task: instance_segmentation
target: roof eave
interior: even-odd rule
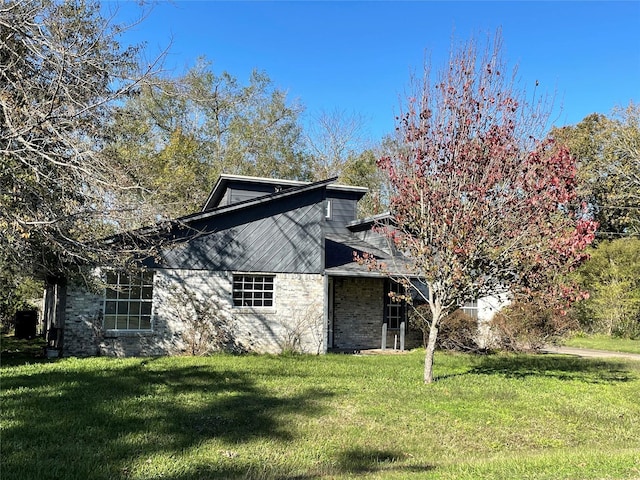
[[[346,224],[346,227],[350,230],[356,230],[360,227],[369,227],[376,223],[386,220],[392,220],[391,212],[385,212],[380,214],[352,221]]]

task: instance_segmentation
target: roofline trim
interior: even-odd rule
[[[419,276],[400,272],[396,272],[390,271],[391,272],[373,271],[359,271],[346,269],[339,267],[332,267],[328,268],[325,268],[323,274],[328,276],[343,277],[366,278],[392,278],[396,277],[419,278]]]
[[[360,272],[352,270],[341,269],[340,267],[332,267],[324,270],[324,275],[328,276],[339,277],[367,278],[384,278],[388,276],[388,275],[382,272],[368,271],[364,271]]]
[[[219,179],[233,180],[246,181],[250,181],[259,183],[280,184],[289,184],[295,186],[311,183],[312,182],[305,182],[296,180],[284,179],[279,179],[266,177],[250,176],[230,174],[221,173]]]
[[[295,180],[270,178],[264,177],[249,176],[221,173],[203,206],[200,214],[208,210],[204,210],[224,183],[231,181],[240,181],[273,185],[289,185],[293,188],[294,187],[312,185],[319,182],[311,182]],[[338,177],[331,177],[331,184],[327,184],[327,190],[349,191],[367,194],[366,193],[370,190],[366,187],[354,186],[334,183]]]
[[[361,219],[357,219],[346,224],[347,228],[355,227],[374,223],[378,221],[388,219],[392,219],[392,214],[388,211],[383,213]]]
[[[368,187],[354,186],[342,184],[338,184],[334,183],[327,186],[328,191],[329,190],[337,190],[350,191],[367,193],[369,191]]]

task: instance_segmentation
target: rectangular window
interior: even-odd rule
[[[143,272],[137,276],[118,272],[108,272],[106,276],[106,286],[104,306],[104,329],[109,330],[151,330],[151,320],[153,289],[153,272]]]
[[[478,319],[478,301],[476,300],[472,300],[474,301],[467,302],[461,309],[465,314],[476,320]]]
[[[325,218],[330,220],[331,218],[332,220],[332,205],[331,200],[327,199],[325,202]]]
[[[233,275],[233,303],[234,307],[274,307],[274,275]]]
[[[387,327],[389,330],[400,329],[400,324],[406,320],[406,304],[404,300],[398,300],[390,296],[390,293],[404,294],[404,289],[402,285],[397,282],[387,279],[385,287],[385,320],[387,323]]]

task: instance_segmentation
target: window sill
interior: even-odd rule
[[[240,314],[277,314],[277,309],[273,307],[233,307],[232,312]]]
[[[143,336],[152,336],[154,332],[151,330],[106,330],[104,336],[106,338],[130,337]]]

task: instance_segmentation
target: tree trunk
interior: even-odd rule
[[[424,377],[424,382],[428,384],[433,382],[433,363],[437,337],[438,333],[441,314],[433,316],[429,332],[429,336],[425,354]]]

